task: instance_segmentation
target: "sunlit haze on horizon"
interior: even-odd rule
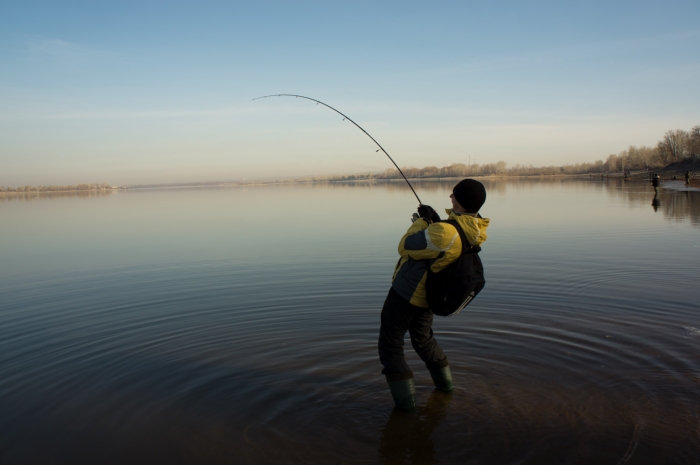
[[[439,166],[465,162],[550,165],[596,161],[633,145],[655,145],[667,130],[686,129],[700,124],[700,25],[699,1],[640,2],[509,2],[500,4],[461,2],[257,2],[245,3],[123,2],[111,3],[3,1],[0,10],[0,185],[96,183],[125,184],[250,179],[375,171],[392,167],[367,137],[340,116],[313,102],[290,98],[251,99],[284,92],[305,95],[324,101],[350,116],[380,142],[401,166]]]

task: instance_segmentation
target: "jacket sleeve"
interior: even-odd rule
[[[428,225],[427,221],[421,218],[415,221],[402,238],[398,247],[398,251],[401,257],[417,260],[440,258],[454,244],[458,234],[452,225],[441,223],[436,223]]]

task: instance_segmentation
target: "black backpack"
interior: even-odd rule
[[[455,220],[447,220],[443,223],[448,223],[455,227],[462,242],[462,251],[459,258],[439,272],[435,273],[428,266],[426,285],[427,300],[430,308],[434,314],[441,316],[451,316],[459,312],[470,303],[483,288],[485,283],[483,266],[478,254],[480,247],[470,247],[462,229]]]

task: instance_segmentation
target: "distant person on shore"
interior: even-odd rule
[[[690,184],[690,175],[689,171],[686,171],[685,176],[685,184],[688,185]]]
[[[452,209],[446,209],[450,219],[457,223],[469,244],[463,244],[459,233],[452,224],[440,221],[440,217],[430,206],[420,205],[411,225],[399,243],[398,249],[400,257],[395,269],[391,287],[382,309],[378,348],[379,356],[395,405],[403,409],[415,408],[415,391],[414,376],[405,360],[403,348],[405,333],[409,332],[411,343],[414,349],[426,365],[437,389],[448,393],[453,389],[451,372],[447,358],[434,336],[432,331],[433,313],[429,307],[426,289],[426,281],[429,267],[432,272],[439,272],[458,259],[462,253],[463,247],[478,247],[487,239],[486,230],[490,221],[477,213],[486,200],[486,192],[482,183],[472,179],[464,179],[455,186],[451,195]]]
[[[655,173],[653,178],[652,180],[652,184],[656,193],[657,195],[659,191],[660,180],[659,175]]]

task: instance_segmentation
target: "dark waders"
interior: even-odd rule
[[[381,324],[378,345],[379,357],[384,368],[382,372],[385,375],[397,407],[407,409],[415,407],[415,388],[412,372],[406,363],[403,350],[405,333],[409,332],[411,343],[415,351],[425,363],[430,372],[436,387],[440,390],[448,392],[452,390],[452,380],[447,357],[434,337],[432,329],[433,313],[427,308],[423,308],[412,305],[398,294],[392,287],[389,292],[384,304],[381,315]]]

